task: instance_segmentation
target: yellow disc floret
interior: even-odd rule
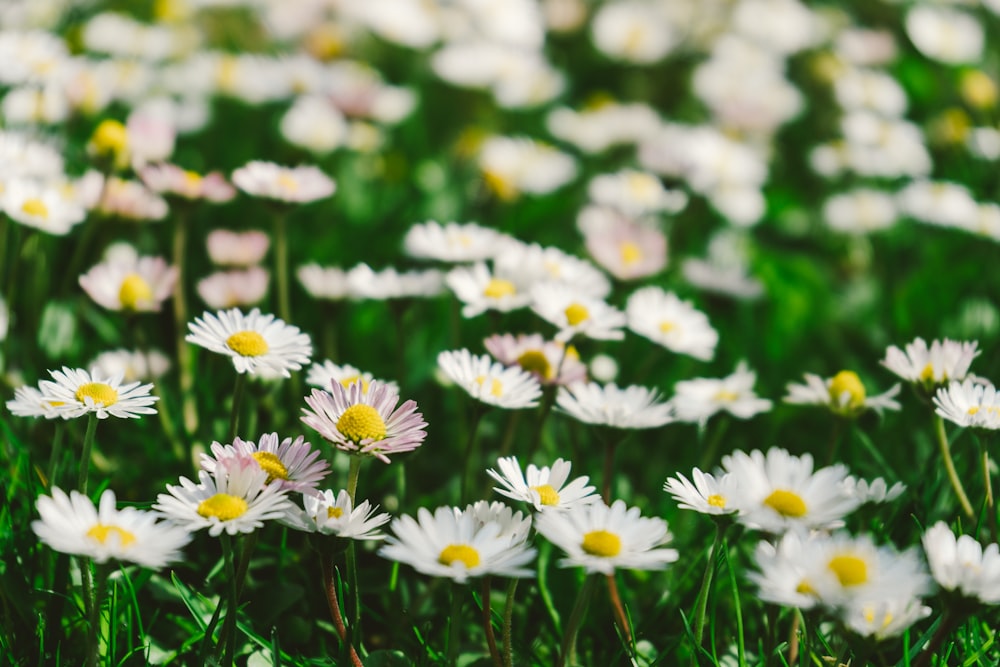
[[[726,507],[726,498],[719,494],[712,494],[707,497],[706,501],[710,506],[717,507],[723,509]]]
[[[564,312],[569,326],[576,326],[587,320],[590,316],[588,309],[583,305],[577,302],[574,302],[565,308]]]
[[[613,557],[619,554],[621,550],[621,540],[616,534],[603,530],[598,530],[585,533],[581,546],[584,551],[591,555],[608,558]]]
[[[474,548],[465,544],[451,544],[444,548],[439,555],[438,562],[444,565],[449,566],[456,562],[462,563],[466,569],[470,569],[480,564],[480,557],[478,551]]]
[[[370,405],[362,404],[356,404],[347,408],[341,415],[336,424],[337,430],[346,438],[356,443],[367,440],[372,441],[379,441],[386,437],[386,424],[377,410]]]
[[[261,334],[254,331],[245,330],[230,335],[226,340],[226,345],[239,355],[247,357],[254,357],[266,354],[269,350],[268,344]]]
[[[857,374],[853,371],[845,370],[836,374],[832,379],[829,386],[829,392],[834,405],[839,407],[841,399],[845,392],[849,395],[845,407],[852,409],[858,409],[864,405],[866,394],[865,388]]]
[[[333,506],[327,509],[327,519],[336,518],[340,518],[343,514],[343,508]]]
[[[857,556],[846,554],[842,554],[834,557],[828,562],[828,568],[835,574],[842,586],[848,587],[862,585],[868,581],[867,572],[867,565],[865,561]]]
[[[778,513],[785,517],[797,518],[804,516],[807,512],[807,507],[803,499],[796,492],[780,489],[776,489],[762,502],[766,505],[770,507]]]
[[[48,207],[46,205],[40,198],[28,198],[22,203],[21,208],[22,212],[33,217],[48,219],[49,215]]]
[[[222,521],[229,521],[238,518],[247,512],[248,505],[245,499],[241,497],[224,493],[217,493],[198,504],[197,513],[201,516],[207,518],[216,518]]]
[[[483,290],[483,296],[490,298],[498,299],[507,296],[511,296],[517,293],[516,286],[510,281],[504,279],[492,278]]]
[[[115,404],[118,399],[118,392],[107,383],[92,382],[80,385],[75,394],[76,399],[82,403],[86,403],[86,398],[91,398],[95,404],[109,407]]]
[[[340,380],[340,384],[345,388],[350,388],[353,384],[359,380],[361,380],[361,385],[362,393],[368,394],[369,384],[365,379],[358,375],[353,375]]]
[[[620,244],[620,256],[622,263],[627,266],[637,263],[644,257],[640,247],[635,242],[627,241]]]
[[[111,159],[117,168],[125,168],[128,164],[128,135],[125,126],[119,121],[108,119],[101,122],[97,127],[91,137],[88,147],[93,154],[99,157]]]
[[[153,300],[153,294],[152,289],[148,282],[141,276],[135,273],[129,273],[122,281],[119,291],[119,300],[123,308],[127,310],[137,310],[141,304],[147,303]]]
[[[544,379],[551,379],[554,373],[552,366],[543,351],[535,349],[526,351],[519,356],[516,361],[519,366],[526,371],[537,374]]]
[[[549,506],[558,506],[560,499],[558,492],[549,484],[543,484],[545,485],[534,486],[530,489],[539,493],[540,503]]]
[[[257,462],[262,469],[268,473],[267,484],[276,479],[288,480],[289,478],[287,469],[279,457],[271,452],[259,451],[252,454],[252,456]]]
[[[86,535],[103,545],[106,544],[110,536],[114,535],[121,547],[128,547],[136,542],[136,536],[131,532],[114,525],[108,525],[97,523],[87,531]]]

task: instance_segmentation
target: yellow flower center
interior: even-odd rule
[[[927,363],[927,365],[923,368],[918,377],[922,382],[934,381],[935,377],[933,365],[932,363]]]
[[[118,391],[107,384],[96,382],[81,384],[75,394],[76,399],[82,403],[86,403],[86,398],[91,398],[95,404],[109,407],[115,404],[118,399]]]
[[[517,198],[518,194],[518,190],[512,180],[504,175],[488,169],[484,170],[483,177],[488,189],[495,193],[499,199],[506,201],[511,201]]]
[[[299,182],[292,176],[285,173],[280,173],[276,178],[277,184],[289,191],[294,192],[299,189]]]
[[[569,326],[576,326],[588,319],[590,315],[588,309],[583,305],[577,302],[574,302],[567,306],[564,312]]]
[[[248,508],[248,504],[244,498],[230,494],[218,493],[201,502],[198,506],[197,513],[201,516],[207,518],[215,517],[221,521],[229,521],[238,518],[246,513]]]
[[[343,514],[343,509],[339,507],[329,507],[327,510],[327,518],[340,518]]]
[[[153,300],[153,294],[152,289],[148,282],[139,275],[135,273],[129,273],[123,280],[119,292],[119,300],[123,308],[130,310],[137,310],[140,304],[149,302]]]
[[[725,509],[726,505],[726,498],[719,494],[712,494],[707,497],[706,502],[711,506]]]
[[[798,585],[795,589],[797,593],[814,596],[816,596],[817,592],[807,580],[803,579]]]
[[[666,334],[676,329],[676,323],[669,321],[662,321],[659,325],[659,331],[664,334]]]
[[[971,106],[981,109],[986,109],[994,107],[999,96],[997,85],[987,74],[980,70],[972,70],[964,73],[960,79],[960,91],[962,96]]]
[[[348,388],[360,379],[361,383],[362,393],[367,394],[369,387],[369,383],[360,376],[358,375],[352,375],[354,376],[347,377],[341,380],[340,383],[343,387]]]
[[[836,374],[832,379],[829,388],[829,392],[832,400],[839,405],[840,398],[846,391],[849,395],[848,401],[846,407],[853,409],[859,408],[863,406],[866,396],[865,388],[857,374],[853,371],[845,370]]]
[[[503,394],[503,383],[498,379],[492,377],[490,387],[490,394],[495,397],[500,398]],[[476,377],[475,382],[481,387],[485,384],[487,377],[483,375]]]
[[[126,127],[119,121],[109,119],[101,122],[95,130],[90,141],[93,152],[100,156],[111,157],[118,162],[125,156],[128,146],[128,137]]]
[[[828,564],[828,568],[836,575],[841,585],[845,587],[857,586],[868,582],[867,571],[867,563],[862,559],[852,555],[838,555],[831,559]]]
[[[581,547],[586,553],[597,556],[609,558],[618,555],[621,550],[621,541],[619,537],[613,533],[603,530],[590,531],[584,535]]]
[[[449,566],[456,562],[461,562],[468,570],[480,564],[480,557],[478,551],[474,548],[465,544],[451,544],[444,548],[439,555],[438,562],[444,565]]]
[[[227,346],[239,355],[247,357],[254,357],[263,355],[268,352],[269,347],[265,339],[258,332],[246,330],[237,332],[229,336],[226,340]]]
[[[337,431],[356,444],[366,440],[373,441],[379,441],[386,437],[386,424],[377,410],[370,405],[362,404],[356,404],[347,408],[341,415],[336,424]]]
[[[541,350],[527,350],[517,358],[517,364],[526,371],[535,373],[545,379],[551,379],[555,371],[545,355]]]
[[[48,219],[49,215],[48,209],[44,202],[38,198],[28,198],[22,203],[21,208],[22,212],[28,215],[44,219]]]
[[[86,535],[103,545],[107,543],[109,536],[114,535],[121,547],[128,547],[136,542],[136,536],[131,532],[114,525],[108,525],[97,523],[87,531]]]
[[[622,263],[627,266],[637,263],[643,258],[643,254],[639,246],[633,242],[628,241],[621,243],[620,250],[620,256]]]
[[[271,452],[259,451],[252,454],[252,456],[258,463],[262,470],[266,471],[268,475],[266,482],[269,483],[276,479],[288,480],[289,478],[287,469],[279,457]]]
[[[971,416],[975,415],[979,412],[980,408],[979,406],[972,406],[967,410],[967,414]]]
[[[740,396],[735,392],[727,390],[721,390],[713,396],[714,400],[718,402],[729,403],[736,401]]]
[[[807,513],[807,507],[803,499],[796,492],[780,489],[776,489],[762,502],[783,516],[795,518],[803,516]]]
[[[492,278],[483,290],[483,296],[491,298],[498,299],[507,296],[513,296],[517,291],[515,285],[510,281],[504,279]]]
[[[531,487],[531,489],[539,493],[541,505],[555,506],[559,504],[560,498],[556,490],[549,484],[542,485]]]
[[[196,172],[188,170],[185,170],[183,176],[184,176],[185,186],[190,189],[195,190],[200,188],[203,178],[201,175]]]

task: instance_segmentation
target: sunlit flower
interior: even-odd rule
[[[688,301],[682,301],[674,294],[654,285],[637,290],[630,295],[626,307],[627,322],[629,329],[676,353],[688,355],[701,360],[712,360],[718,341],[718,334],[712,327],[706,315],[697,309]]]
[[[299,97],[282,117],[280,124],[281,135],[290,143],[318,154],[329,153],[345,144],[348,133],[348,125],[344,116],[330,101],[319,96],[310,95]]]
[[[289,491],[298,491],[307,495],[314,492],[319,483],[329,472],[329,463],[320,458],[320,451],[314,448],[300,436],[295,439],[285,438],[279,442],[277,433],[261,435],[257,444],[236,437],[232,444],[223,445],[214,441],[211,446],[211,456],[203,453],[201,457],[201,468],[213,474],[221,461],[234,457],[248,457],[254,459],[260,467],[268,473],[268,483],[276,482]]]
[[[962,382],[953,381],[946,387],[939,388],[932,399],[938,415],[962,427],[992,430],[1000,429],[1000,396],[992,383],[967,379]]]
[[[236,371],[253,375],[266,371],[285,377],[290,377],[290,371],[299,369],[309,361],[312,351],[310,338],[296,327],[285,323],[271,314],[264,315],[256,308],[246,315],[236,308],[226,311],[220,311],[214,315],[206,312],[192,323],[188,323],[189,334],[185,337],[186,341],[217,353],[231,357]]]
[[[327,489],[316,495],[308,494],[302,496],[304,509],[295,508],[279,521],[297,530],[357,540],[382,540],[386,536],[379,528],[392,519],[387,513],[378,513],[378,506],[370,504],[368,500],[363,500],[354,508],[347,490],[341,490],[336,494],[331,490]]]
[[[46,399],[38,388],[25,385],[15,389],[15,397],[6,403],[7,410],[14,416],[53,419],[62,416],[60,408],[62,401],[53,401]]]
[[[900,635],[913,624],[931,614],[931,608],[921,603],[920,598],[914,595],[855,601],[850,603],[841,611],[841,619],[845,626],[862,637],[869,637],[879,641]]]
[[[590,262],[553,246],[543,246],[535,243],[527,244],[515,240],[505,243],[494,261],[494,269],[497,274],[508,276],[519,276],[520,284],[534,285],[544,283],[557,283],[574,289],[579,293],[598,299],[605,299],[611,294],[612,286],[607,276]]]
[[[138,221],[153,220],[160,220],[167,216],[169,209],[165,200],[137,181],[127,180],[111,176],[103,190],[103,196],[97,204],[97,210],[105,214]]]
[[[904,493],[907,487],[901,482],[896,482],[890,487],[884,478],[879,477],[869,481],[849,475],[843,481],[842,486],[845,493],[855,498],[860,504],[892,502]]]
[[[305,289],[313,298],[327,300],[339,300],[347,298],[351,295],[347,272],[338,267],[330,267],[324,268],[317,264],[307,264],[298,268],[296,274],[299,281]]]
[[[756,379],[756,373],[750,370],[745,362],[741,361],[732,375],[719,379],[699,378],[675,383],[675,394],[672,400],[677,420],[705,424],[714,415],[720,412],[727,412],[740,419],[748,419],[759,413],[769,411],[772,405],[770,400],[758,398],[752,389]]]
[[[104,376],[94,371],[64,367],[61,371],[49,371],[54,381],[40,381],[39,386],[43,400],[56,407],[63,418],[69,419],[92,413],[102,420],[110,416],[121,418],[137,418],[142,415],[156,414],[155,408],[151,407],[160,397],[150,394],[153,385],[137,382],[122,384],[123,375]]]
[[[591,296],[565,284],[547,282],[535,285],[531,291],[531,308],[538,315],[559,329],[554,339],[561,342],[567,342],[578,336],[601,340],[620,340],[624,338],[623,328],[627,322],[625,314],[602,300]]]
[[[206,245],[209,257],[214,264],[226,266],[250,266],[260,263],[264,258],[270,245],[270,237],[264,232],[257,230],[251,230],[243,232],[237,232],[224,229],[217,229],[210,232],[206,239]]]
[[[544,385],[558,384],[565,385],[586,380],[587,366],[581,362],[578,354],[573,346],[546,339],[540,334],[495,334],[484,340],[484,346],[493,357],[506,366],[517,366],[532,374]]]
[[[944,521],[939,521],[924,533],[922,541],[932,575],[942,589],[984,604],[994,605],[1000,602],[1000,552],[996,543],[990,544],[984,549],[976,539],[967,535],[956,536]]]
[[[515,512],[512,508],[502,502],[496,501],[491,502],[483,500],[467,505],[462,512],[472,516],[477,526],[481,527],[488,523],[497,523],[500,527],[499,537],[508,539],[511,546],[527,542],[531,535],[532,517],[530,513],[526,514],[520,510]]]
[[[901,378],[911,383],[920,385],[927,391],[951,381],[961,381],[965,379],[973,359],[980,354],[977,341],[961,342],[948,339],[932,341],[929,348],[923,339],[919,337],[905,346],[905,351],[891,345],[887,350],[885,358],[880,363]]]
[[[984,42],[983,28],[979,20],[972,15],[944,6],[916,5],[908,10],[905,21],[906,33],[916,48],[926,57],[948,64],[974,63],[980,60]]]
[[[322,362],[315,362],[309,367],[306,379],[306,384],[325,390],[329,388],[332,383],[337,383],[346,388],[360,379],[362,383],[362,391],[367,393],[374,378],[370,372],[364,372],[349,364],[338,365],[328,359]],[[399,390],[398,386],[395,382],[379,379],[378,383],[390,388],[390,390],[398,394]]]
[[[232,173],[232,181],[238,188],[249,195],[291,203],[307,203],[331,196],[336,189],[333,181],[315,166],[283,167],[271,162],[259,161],[252,161]]]
[[[504,367],[500,362],[494,362],[486,355],[473,355],[466,349],[443,351],[437,357],[438,366],[449,379],[476,399],[486,404],[506,409],[520,409],[536,406],[541,393],[541,387],[535,376],[517,367]]]
[[[419,270],[400,272],[390,267],[376,272],[363,262],[352,269],[346,274],[351,298],[383,300],[407,298],[428,298],[441,294],[444,288],[444,274],[436,269]]]
[[[189,200],[204,200],[216,203],[223,203],[235,198],[235,190],[220,172],[212,172],[204,175],[167,163],[153,165],[148,165],[139,170],[139,174],[144,184],[151,190],[160,194],[177,196]]]
[[[130,351],[122,349],[100,353],[89,366],[103,376],[113,376],[121,374],[126,382],[141,380],[147,381],[156,379],[163,376],[170,369],[170,359],[162,352],[155,349]]]
[[[100,564],[112,559],[139,564],[144,567],[157,569],[182,559],[181,549],[190,542],[192,536],[187,529],[158,519],[157,514],[130,507],[118,509],[115,493],[110,489],[103,491],[97,507],[87,496],[72,490],[69,495],[57,487],[52,487],[50,496],[40,495],[35,503],[40,519],[32,522],[31,527],[40,540],[58,552],[87,557]]]
[[[444,262],[473,262],[491,259],[497,254],[504,235],[493,229],[473,223],[460,224],[455,222],[443,224],[433,221],[412,225],[404,237],[404,250],[406,254],[417,259],[434,260]]]
[[[251,306],[263,300],[267,293],[269,282],[269,274],[267,270],[255,266],[243,270],[221,271],[215,272],[198,281],[196,287],[199,297],[211,308],[220,310],[243,306]]]
[[[38,229],[49,234],[64,236],[77,224],[85,220],[86,212],[82,206],[64,197],[55,189],[34,181],[16,180],[4,184],[0,191],[0,206],[8,217],[17,223]]]
[[[737,512],[739,508],[733,505],[733,495],[736,491],[733,474],[724,474],[718,477],[695,468],[692,472],[692,482],[679,472],[676,477],[668,478],[663,489],[676,500],[679,508],[693,510],[704,514],[715,515],[731,514]]]
[[[507,312],[525,307],[531,302],[529,277],[515,270],[506,270],[502,267],[495,265],[492,271],[481,261],[469,267],[463,266],[452,269],[445,277],[445,282],[448,287],[463,304],[462,316],[466,318],[474,317],[488,310]]]
[[[664,269],[667,263],[667,243],[665,234],[658,229],[634,221],[608,209],[589,207],[578,216],[578,225],[584,233],[587,250],[599,265],[619,280],[633,280],[657,274]]]
[[[99,305],[109,310],[132,312],[154,312],[160,310],[163,302],[172,294],[178,275],[177,268],[169,265],[162,257],[142,256],[131,260],[113,259],[94,266],[86,273],[79,277],[79,284],[90,297]]]
[[[595,487],[588,485],[588,476],[578,477],[567,483],[572,463],[559,458],[552,465],[539,468],[533,464],[529,464],[524,474],[516,457],[500,457],[497,462],[499,472],[488,468],[487,473],[502,485],[494,491],[509,498],[531,503],[536,511],[567,510],[579,504],[586,504],[598,501],[600,497],[594,494]]]
[[[556,398],[557,407],[576,419],[585,423],[622,429],[646,429],[657,428],[672,421],[674,417],[671,403],[659,402],[659,396],[656,390],[636,385],[621,388],[614,384],[601,385],[592,383],[577,383],[564,387],[559,387]]]
[[[873,396],[868,396],[865,387],[856,373],[846,370],[826,379],[814,374],[805,373],[805,384],[790,383],[786,386],[788,394],[783,400],[787,403],[825,406],[836,414],[849,417],[854,417],[869,409],[881,414],[883,410],[900,410],[899,402],[893,400],[900,390],[900,385],[896,384],[886,392]]]
[[[610,58],[636,64],[651,64],[665,57],[680,40],[676,29],[669,20],[667,12],[655,3],[638,0],[628,0],[600,6],[592,21],[592,39],[597,49]]]
[[[675,213],[685,206],[687,199],[683,193],[668,191],[657,176],[651,173],[634,170],[623,170],[617,173],[596,175],[588,184],[588,194],[591,200],[598,205],[609,206],[629,216],[640,216],[645,214],[662,212]]]
[[[483,143],[478,159],[479,167],[488,186],[501,200],[514,200],[523,194],[538,195],[548,194],[568,183],[576,176],[577,166],[574,158],[552,147],[527,138],[492,137]]]

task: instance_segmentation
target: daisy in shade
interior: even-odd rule
[[[209,257],[214,264],[225,266],[238,266],[247,267],[260,263],[264,258],[270,245],[270,237],[264,232],[257,230],[251,230],[244,232],[238,232],[222,229],[216,229],[209,233],[206,239],[206,245]]]
[[[531,308],[538,315],[559,329],[555,337],[557,341],[566,342],[578,336],[601,340],[620,340],[624,338],[625,314],[600,299],[589,296],[570,286],[557,283],[540,283],[531,289]]]
[[[124,349],[119,349],[100,353],[89,366],[105,376],[113,376],[121,373],[125,381],[130,382],[141,380],[154,380],[166,374],[170,367],[170,359],[162,352],[155,349],[131,351]]]
[[[1000,396],[992,383],[967,379],[962,382],[953,381],[946,387],[939,388],[932,400],[937,414],[961,427],[988,430],[1000,430]]]
[[[82,206],[66,198],[54,188],[45,186],[35,181],[13,180],[5,184],[0,194],[0,207],[7,216],[17,223],[37,229],[46,233],[61,236],[66,234],[77,224],[85,220],[86,212]]]
[[[134,563],[145,567],[157,569],[182,559],[181,549],[191,541],[191,535],[187,529],[168,522],[158,521],[157,514],[129,507],[117,509],[115,492],[107,488],[102,494],[97,507],[87,496],[72,490],[69,496],[59,488],[53,487],[50,496],[39,496],[36,506],[40,519],[32,522],[31,527],[40,540],[58,552],[87,557],[100,564],[112,559]]]
[[[244,270],[223,271],[215,272],[197,282],[196,289],[200,298],[210,307],[216,309],[226,309],[235,307],[252,305],[260,302],[266,296],[270,277],[268,271],[259,267],[251,267]]]
[[[567,554],[559,563],[561,567],[582,567],[589,573],[613,574],[616,569],[658,570],[679,559],[677,550],[662,547],[671,539],[665,520],[642,517],[638,508],[628,508],[623,500],[617,500],[610,507],[601,502],[577,506],[565,512],[543,512],[538,515],[535,522],[536,530]]]
[[[449,507],[439,507],[433,514],[425,508],[419,508],[416,520],[409,516],[394,518],[390,526],[391,534],[377,553],[382,557],[409,565],[423,574],[450,578],[459,583],[465,583],[469,578],[487,575],[509,577],[533,577],[532,571],[524,566],[535,557],[536,550],[523,541],[514,541],[499,521],[480,522],[476,513]]]
[[[990,544],[984,549],[976,539],[967,535],[956,537],[946,523],[939,521],[925,532],[922,541],[932,576],[939,586],[946,591],[982,604],[994,605],[1000,603],[1000,552],[996,543]]]
[[[673,421],[673,409],[670,403],[658,402],[659,396],[655,390],[636,385],[621,388],[614,384],[601,385],[592,382],[574,384],[567,387],[560,387],[556,397],[556,403],[559,409],[581,422],[621,429],[644,429],[657,428]]]
[[[307,293],[314,298],[333,301],[341,300],[351,296],[350,287],[346,271],[338,267],[322,267],[317,264],[308,264],[299,267],[296,273],[298,279]]]
[[[765,454],[757,449],[748,454],[739,450],[721,459],[723,472],[731,475],[736,487],[731,503],[738,511],[737,520],[746,526],[776,534],[780,534],[793,529],[831,528],[841,524],[843,517],[858,508],[862,501],[847,490],[844,483],[848,472],[845,466],[838,464],[814,470],[813,458],[808,454],[797,457],[780,448],[772,448]]]
[[[234,171],[232,175],[232,182],[241,190],[249,195],[289,203],[306,203],[326,198],[334,194],[336,187],[334,181],[315,166],[299,166],[291,168],[264,161],[251,161],[246,165]]]
[[[392,518],[387,513],[377,513],[378,506],[372,506],[367,499],[354,508],[347,490],[342,490],[335,494],[332,490],[327,489],[315,495],[307,494],[302,497],[304,509],[296,508],[280,519],[281,523],[302,531],[358,540],[382,540],[386,535],[379,529]]]
[[[214,472],[199,470],[199,484],[181,476],[179,486],[167,485],[167,493],[159,494],[153,508],[164,516],[192,531],[208,528],[210,536],[216,537],[224,531],[228,534],[250,533],[263,526],[265,521],[279,519],[295,508],[281,484],[268,484],[269,473],[250,457],[229,457],[217,462]]]
[[[787,403],[825,406],[835,414],[845,417],[853,418],[868,410],[873,410],[881,415],[884,410],[900,410],[900,404],[893,399],[900,391],[900,385],[896,384],[884,393],[873,396],[868,396],[864,385],[856,373],[845,369],[832,377],[826,379],[814,374],[805,373],[805,384],[789,383],[787,387],[788,395],[783,399]]]
[[[54,402],[46,399],[38,388],[25,385],[15,389],[15,398],[7,402],[6,406],[12,415],[23,417],[44,417],[48,420],[63,416],[59,408],[62,402],[58,401]]]
[[[850,603],[841,613],[841,621],[845,626],[858,635],[880,641],[898,636],[915,623],[930,615],[933,610],[921,602],[920,598],[915,596],[907,597],[900,596],[886,599],[866,600]]]
[[[512,508],[499,501],[490,502],[481,500],[466,506],[462,513],[472,515],[477,526],[481,527],[491,522],[500,524],[500,536],[509,539],[511,545],[526,543],[531,533],[532,519],[530,514],[525,514],[521,511],[514,512]]]
[[[363,262],[350,270],[347,275],[350,292],[353,298],[382,300],[408,298],[428,298],[440,295],[444,288],[444,273],[435,269],[401,272],[391,267],[377,272]]]
[[[537,379],[531,374],[516,367],[506,368],[498,362],[492,362],[487,355],[473,355],[467,348],[453,351],[442,351],[437,358],[438,366],[447,378],[463,389],[474,398],[486,404],[506,409],[518,409],[535,407],[541,394],[541,387]]]
[[[718,477],[695,468],[692,472],[691,482],[682,474],[678,473],[676,477],[668,478],[663,489],[677,501],[678,507],[710,515],[727,515],[737,512],[738,508],[732,504],[734,496],[737,492],[734,477],[730,474],[724,474]]]
[[[586,248],[597,263],[616,278],[623,281],[635,280],[657,274],[665,268],[667,263],[667,245],[666,236],[658,229],[640,224],[613,212],[600,214],[610,216],[609,224],[599,223],[583,223]]]
[[[495,265],[492,271],[481,261],[470,267],[455,267],[445,277],[445,284],[463,304],[462,316],[466,318],[474,317],[488,310],[507,312],[525,307],[531,302],[530,283],[527,276],[514,268],[508,270]]]
[[[879,477],[869,481],[849,475],[844,480],[842,485],[846,494],[857,499],[860,504],[891,502],[903,494],[907,487],[901,482],[896,482],[890,487],[884,478]]]
[[[564,385],[587,380],[587,366],[581,362],[578,354],[573,346],[556,341],[545,340],[541,334],[519,334],[515,336],[509,333],[492,335],[484,341],[484,346],[493,357],[506,366],[517,366],[532,374],[544,385]]]
[[[578,477],[567,484],[572,463],[559,458],[550,466],[539,468],[529,463],[525,476],[516,457],[501,457],[497,462],[500,472],[490,469],[486,472],[502,485],[494,488],[496,492],[509,498],[524,501],[533,505],[535,511],[566,510],[578,504],[586,504],[598,501],[594,486],[588,486],[588,476]]]
[[[355,367],[348,364],[339,365],[329,360],[321,362],[315,362],[309,367],[306,379],[307,384],[325,390],[333,383],[337,383],[346,388],[360,379],[362,383],[362,392],[367,393],[374,378],[370,372],[363,372]],[[379,379],[379,383],[388,387],[392,392],[399,393],[398,385],[394,382]]]
[[[159,311],[163,303],[173,292],[178,276],[177,268],[169,265],[162,257],[138,256],[132,258],[118,257],[95,266],[79,277],[79,284],[97,304],[109,310],[132,312],[152,312]]]
[[[184,340],[214,352],[231,357],[237,372],[256,375],[264,371],[284,377],[290,377],[290,371],[299,369],[308,362],[312,352],[311,342],[308,335],[270,314],[263,314],[256,308],[246,315],[236,308],[226,311],[219,311],[214,315],[207,312],[188,325],[189,333]]]
[[[413,400],[409,400],[398,406],[399,395],[388,386],[372,379],[365,392],[364,381],[360,379],[345,387],[339,383],[330,383],[328,392],[316,389],[305,400],[310,409],[303,409],[302,421],[319,432],[321,436],[342,450],[355,455],[373,456],[387,464],[391,455],[413,450],[420,446],[426,436],[425,429],[427,425]]]
[[[235,197],[236,191],[221,172],[212,172],[204,175],[167,163],[147,165],[139,170],[139,175],[144,184],[154,192],[165,195],[171,195],[190,200],[205,200],[215,203],[226,203]]]
[[[713,416],[720,412],[727,412],[740,419],[749,419],[757,414],[771,409],[772,404],[771,400],[758,398],[752,390],[757,374],[749,369],[746,363],[741,361],[732,375],[720,379],[698,378],[693,380],[681,381],[675,384],[675,395],[672,401],[677,420],[685,422],[694,422],[703,425]]]
[[[895,346],[890,346],[887,350],[885,358],[880,363],[901,378],[922,388],[929,393],[936,387],[952,381],[961,381],[965,379],[972,361],[979,353],[977,341],[961,342],[948,339],[932,341],[930,346],[921,338],[917,338],[902,350]]]
[[[498,231],[472,223],[461,224],[454,222],[443,224],[433,221],[413,225],[407,232],[404,238],[404,253],[418,259],[457,263],[468,263],[492,259],[497,253],[505,236]]]
[[[324,460],[317,460],[321,454],[300,436],[293,440],[287,437],[280,442],[276,433],[261,435],[258,444],[237,437],[231,445],[223,445],[214,441],[211,446],[212,456],[201,454],[201,468],[213,474],[221,460],[236,457],[248,457],[254,459],[260,467],[268,473],[267,483],[278,482],[284,489],[309,494],[315,492],[319,482],[329,473],[329,464]]]
[[[566,252],[556,247],[527,244],[513,240],[502,245],[494,263],[496,273],[520,275],[522,280],[531,285],[543,283],[557,283],[572,287],[578,292],[596,299],[605,299],[611,294],[612,286],[606,275],[589,262]]]
[[[153,385],[137,382],[122,384],[122,374],[106,377],[94,371],[64,367],[61,371],[49,371],[53,381],[40,381],[39,386],[43,400],[58,409],[60,416],[68,420],[93,412],[100,420],[112,416],[120,418],[137,418],[142,415],[156,414],[155,408],[151,407],[160,397],[150,394]]]
[[[678,354],[683,354],[705,361],[712,360],[718,341],[718,334],[711,326],[706,315],[694,308],[691,302],[681,300],[674,294],[654,286],[638,289],[629,297],[626,307],[627,325],[630,330]]]

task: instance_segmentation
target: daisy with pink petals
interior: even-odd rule
[[[343,451],[362,456],[373,456],[388,464],[390,455],[413,450],[420,446],[426,436],[425,429],[427,425],[413,400],[409,400],[398,406],[399,395],[377,380],[372,380],[365,391],[364,381],[359,379],[346,388],[338,383],[331,383],[329,392],[317,389],[304,399],[311,409],[303,409],[302,421],[319,432],[321,436]]]
[[[224,229],[216,229],[209,233],[206,240],[206,245],[209,257],[214,264],[228,266],[250,266],[260,263],[264,258],[270,245],[270,237],[265,232],[258,230],[251,230],[243,232],[237,232]]]
[[[328,197],[334,194],[336,187],[334,181],[317,167],[304,165],[292,168],[281,166],[272,162],[260,161],[253,161],[234,171],[232,175],[232,182],[241,190],[249,195],[289,203],[307,203]]]
[[[108,310],[134,312],[148,312],[159,311],[164,301],[172,294],[178,275],[176,267],[171,266],[161,257],[142,256],[144,257],[120,257],[97,265],[79,277],[79,284],[90,297],[99,305]]]
[[[256,304],[263,300],[267,292],[270,277],[268,271],[259,267],[251,267],[245,270],[217,271],[198,281],[196,288],[200,298],[211,308],[220,310],[243,306],[248,306]]]
[[[205,200],[215,203],[224,203],[234,198],[236,191],[221,172],[212,172],[202,175],[169,163],[154,165],[148,165],[139,170],[140,177],[145,185],[156,193],[175,196],[191,200]]]
[[[254,459],[260,467],[268,473],[268,483],[277,482],[286,490],[306,493],[315,492],[319,482],[329,473],[329,464],[323,459],[317,460],[321,454],[300,436],[293,441],[290,437],[279,441],[277,433],[261,435],[258,443],[243,440],[237,437],[232,444],[226,446],[214,441],[211,446],[212,456],[201,454],[201,468],[214,474],[219,462],[225,459],[242,456]]]
[[[587,368],[572,345],[546,339],[540,334],[493,334],[484,341],[484,346],[493,357],[506,366],[518,366],[535,376],[544,385],[566,385],[587,380]]]

